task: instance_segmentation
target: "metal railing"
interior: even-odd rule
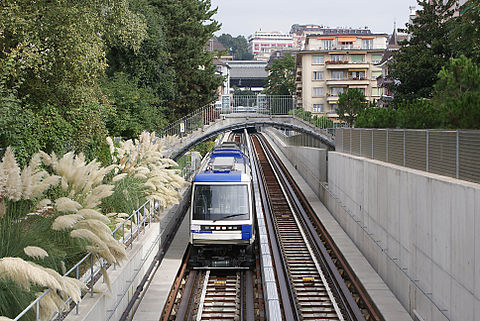
[[[135,240],[143,229],[144,234],[146,226],[150,226],[155,217],[156,213],[160,214],[160,206],[158,202],[151,198],[136,210],[123,222],[112,231],[112,236],[120,241],[125,245],[132,247]],[[64,276],[73,277],[80,280],[89,285],[90,296],[93,296],[94,292],[95,276],[99,273],[101,268],[105,266],[103,259],[97,264],[95,264],[94,256],[90,253],[87,253],[82,259],[63,275]],[[35,320],[39,321],[39,309],[40,301],[51,289],[47,289],[19,314],[12,320],[16,321],[19,320],[33,308],[35,309]],[[89,267],[83,278],[80,277],[80,271],[81,267],[85,269],[84,263],[89,262]],[[68,298],[64,303],[67,307],[71,302],[71,298]],[[78,304],[75,305],[75,313],[78,314]],[[59,314],[55,313],[51,318],[52,320]],[[127,223],[131,228],[126,228]],[[143,210],[143,216],[141,213]]]
[[[473,182],[480,183],[480,130],[431,130],[375,129],[351,129],[337,129],[337,134],[335,140],[336,150],[343,152],[387,162],[402,166]]]
[[[213,102],[202,107],[185,116],[164,128],[159,134],[163,136],[185,136],[219,119],[224,115],[238,113],[246,113],[272,115],[292,115],[293,111],[296,107],[294,96],[284,96],[280,95],[274,96],[260,95],[240,95],[234,96],[229,102],[221,104]]]

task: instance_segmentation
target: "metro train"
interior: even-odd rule
[[[255,237],[253,195],[250,161],[244,146],[235,142],[225,142],[214,148],[207,157],[207,161],[203,164],[193,181],[190,212],[190,240],[191,247],[190,264],[192,268],[247,268],[254,263],[253,246]]]

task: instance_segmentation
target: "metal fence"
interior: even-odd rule
[[[200,128],[213,122],[227,114],[238,113],[250,113],[270,115],[293,115],[293,111],[296,107],[294,97],[290,96],[277,95],[273,96],[263,95],[238,95],[221,102],[213,102],[202,107],[183,117],[175,122],[170,124],[159,133],[159,135],[166,136],[185,136]]]
[[[417,130],[385,129],[350,129],[337,129],[335,141],[337,151],[353,154],[391,163],[402,166],[474,182],[480,183],[480,130]]]

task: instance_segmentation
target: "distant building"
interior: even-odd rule
[[[218,59],[225,60],[233,60],[233,56],[230,52],[229,48],[225,48],[223,44],[221,44],[218,40],[214,38],[209,40],[206,46],[206,50],[211,52],[216,56],[221,53],[221,55]]]
[[[222,95],[228,95],[230,92],[230,66],[223,60],[214,59],[213,62],[216,66],[216,70],[215,74],[220,77],[224,77],[224,80],[222,84],[218,89],[216,94],[220,97]]]
[[[382,60],[378,63],[374,65],[382,69],[382,73],[377,79],[377,85],[381,90],[381,97],[378,101],[378,105],[382,107],[388,107],[391,103],[393,99],[393,93],[388,87],[394,83],[394,79],[389,76],[391,61],[392,63],[394,52],[399,50],[400,48],[399,42],[407,39],[409,35],[403,34],[398,34],[394,26],[394,30],[391,36],[389,37],[387,47],[383,54]]]
[[[267,61],[254,61],[238,60],[236,61],[230,61],[226,62],[230,69],[230,88],[248,89],[254,92],[259,92],[263,91],[266,81],[268,74],[265,69],[267,65]]]
[[[369,101],[377,100],[381,98],[382,88],[377,87],[377,78],[382,74],[382,69],[374,65],[381,61],[387,44],[388,34],[373,34],[369,29],[324,29],[320,35],[307,35],[305,41],[305,50],[297,52],[296,65],[296,90],[297,102],[306,110],[318,115],[322,115],[335,120],[338,116],[335,111],[338,103],[339,94],[351,88],[356,88],[363,92]]]
[[[268,61],[272,52],[279,50],[286,50],[293,49],[294,45],[292,36],[275,31],[272,32],[258,31],[248,37],[248,48],[249,52],[253,54],[255,60]]]
[[[364,29],[360,28],[359,29],[345,28],[332,28],[321,25],[314,25],[316,24],[303,25],[295,24],[291,26],[290,34],[294,41],[294,45],[296,49],[301,50],[305,49],[306,37],[310,35],[336,34],[358,34],[358,35],[371,33],[366,26]]]

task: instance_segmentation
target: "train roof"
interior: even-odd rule
[[[218,172],[214,171],[203,171],[205,172],[198,173],[195,177],[194,182],[222,182],[226,183],[233,182],[249,182],[249,176],[239,171]]]

